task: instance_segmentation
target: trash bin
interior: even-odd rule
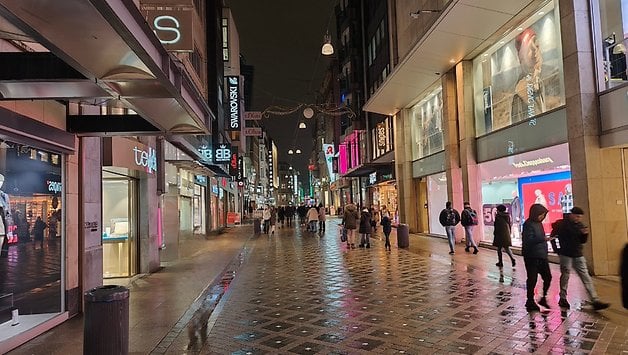
[[[254,221],[254,233],[256,234],[260,234],[261,232],[261,220],[259,218],[255,218]]]
[[[399,224],[397,227],[397,243],[399,248],[405,248],[409,247],[409,229],[407,224]]]
[[[85,293],[84,297],[85,307],[84,335],[83,354],[111,355],[116,354],[128,354],[129,344],[129,291],[126,287],[113,285],[108,285],[94,288]]]

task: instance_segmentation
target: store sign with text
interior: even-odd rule
[[[229,164],[229,175],[235,177],[239,176],[238,175],[238,160],[239,160],[237,147],[232,147],[230,156],[231,156]]]
[[[239,76],[226,76],[227,86],[227,104],[228,106],[226,110],[227,114],[226,130],[231,131],[239,131],[241,128],[241,116],[240,93]]]
[[[149,25],[166,50],[178,52],[193,52],[194,48],[193,33],[193,20],[194,10],[191,8],[178,8],[175,6],[164,7],[152,5],[143,5],[142,10]]]
[[[261,137],[262,137],[262,128],[260,127],[247,127],[245,128],[244,129],[244,136]]]
[[[260,111],[245,111],[244,114],[244,118],[245,120],[258,121],[262,119],[262,112]]]
[[[153,176],[158,169],[158,162],[156,149],[133,139],[121,137],[105,137],[103,143],[103,166],[110,166],[130,169],[137,171],[142,171]]]
[[[214,145],[212,160],[212,162],[217,164],[230,163],[231,159],[231,146],[227,144],[223,143],[222,144],[218,144]]]
[[[385,150],[387,146],[387,128],[385,124],[383,123],[378,123],[376,127],[377,145],[379,150]]]
[[[157,170],[157,158],[155,149],[148,147],[145,150],[136,146],[133,149],[135,161],[135,164],[140,167],[148,173],[151,174]]]

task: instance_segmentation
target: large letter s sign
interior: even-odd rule
[[[180,24],[176,17],[165,15],[155,17],[154,22],[153,20],[155,30],[154,31],[161,43],[166,44],[174,44],[178,42],[181,38],[181,34],[179,28],[180,28]],[[157,34],[157,30],[173,32],[175,36],[174,39],[168,40],[161,39],[159,35]],[[167,22],[165,26],[159,24],[164,21],[172,21],[173,25],[171,27]]]

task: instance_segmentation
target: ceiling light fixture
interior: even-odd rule
[[[423,10],[418,10],[414,12],[410,13],[410,16],[415,19],[419,18],[420,14],[435,13],[440,13],[441,11],[442,10],[434,9],[425,9]]]
[[[304,122],[300,122],[298,127],[299,129],[303,129],[307,128],[306,124]]]
[[[331,37],[328,32],[324,35],[324,43],[321,49],[321,53],[324,55],[329,56],[334,54],[334,49],[332,44],[331,43]]]

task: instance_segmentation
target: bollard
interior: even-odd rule
[[[397,227],[397,243],[399,248],[405,248],[409,247],[409,229],[407,224],[399,224]]]
[[[129,344],[129,290],[122,286],[109,285],[93,288],[84,294],[85,309],[83,354],[98,355],[128,354]]]

